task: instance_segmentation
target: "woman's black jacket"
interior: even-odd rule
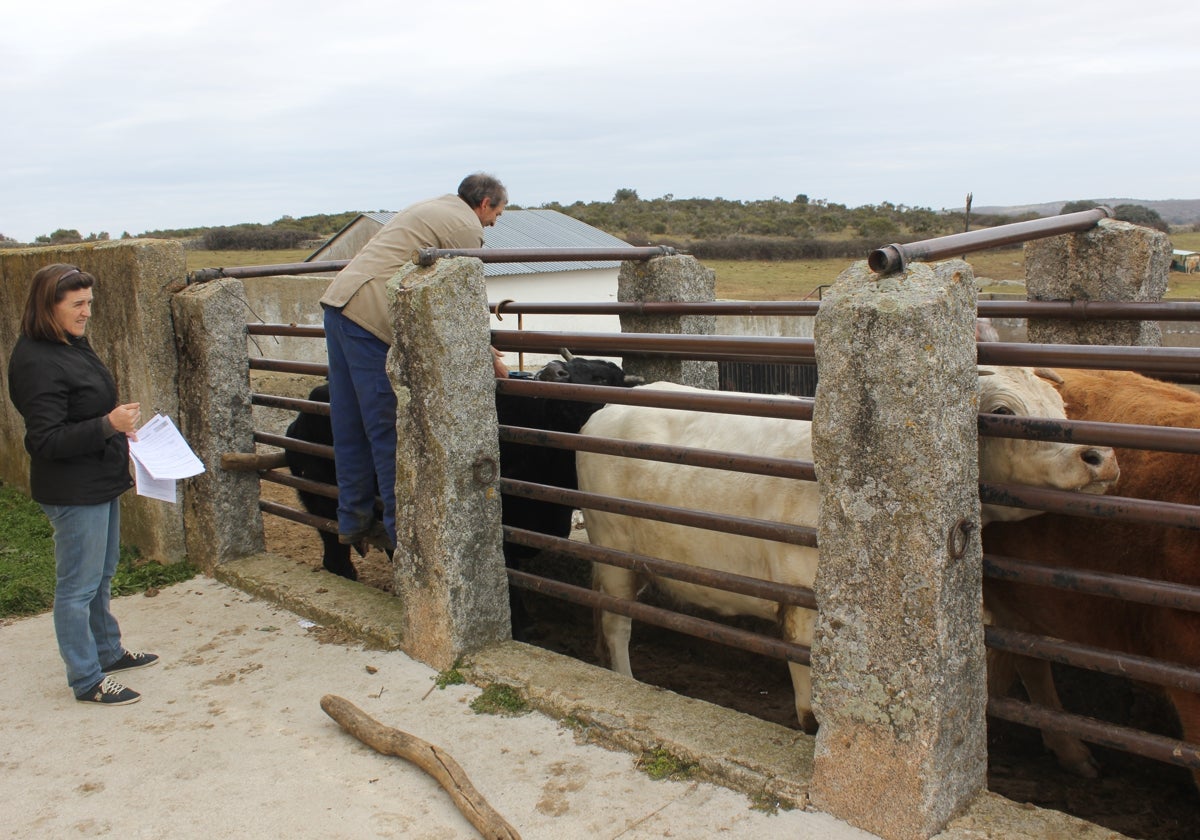
[[[18,339],[9,362],[9,394],[26,425],[25,446],[31,457],[30,481],[32,498],[39,503],[54,505],[90,505],[109,502],[134,485],[129,472],[128,442],[125,434],[113,430],[106,416],[119,403],[115,379],[84,337],[68,337],[68,343],[32,339],[23,335]]]

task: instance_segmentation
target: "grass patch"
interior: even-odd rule
[[[773,796],[765,792],[761,792],[751,797],[751,810],[753,810],[772,815],[777,814],[780,810],[787,811],[793,810],[797,807],[795,803],[789,800],[782,798]]]
[[[637,762],[637,767],[654,780],[671,779],[676,781],[689,779],[693,776],[698,766],[696,763],[686,761],[664,749],[660,748],[643,752]]]
[[[460,685],[466,683],[466,678],[459,669],[461,662],[456,662],[452,667],[437,674],[434,679],[435,688],[444,689],[450,685]]]
[[[219,251],[197,250],[186,250],[186,268],[189,272],[204,268],[223,268],[264,265],[285,264],[302,262],[312,253],[311,249],[293,249],[289,250],[247,250],[243,251],[225,250]]]
[[[8,486],[0,486],[0,618],[34,615],[52,608],[55,579],[53,528],[39,506],[23,494]],[[141,562],[135,549],[122,545],[119,564],[112,586],[112,595],[126,595],[158,588],[192,578],[199,570],[189,563],[179,563],[166,566],[153,562]]]
[[[480,696],[471,701],[470,708],[478,714],[493,714],[511,717],[523,715],[530,711],[528,704],[516,689],[510,686],[499,684],[493,684],[484,689]]]

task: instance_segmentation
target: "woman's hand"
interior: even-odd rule
[[[136,429],[140,421],[140,403],[131,403],[129,404],[119,405],[108,414],[108,419],[114,429],[125,434],[130,438],[136,441]]]

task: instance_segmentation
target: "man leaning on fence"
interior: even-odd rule
[[[422,201],[403,210],[387,223],[336,277],[322,297],[329,367],[330,405],[339,498],[338,515],[339,541],[362,548],[371,543],[391,552],[396,542],[395,503],[396,413],[397,402],[386,372],[386,356],[393,337],[384,284],[422,248],[482,248],[484,227],[493,225],[507,204],[507,191],[501,182],[488,174],[474,173],[463,180],[456,193]],[[382,529],[374,514],[374,499],[377,491],[384,504]],[[508,376],[506,368],[493,350],[493,363],[497,377]]]

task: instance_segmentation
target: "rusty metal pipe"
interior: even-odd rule
[[[1047,587],[1096,596],[1117,599],[1159,607],[1200,612],[1200,587],[1139,577],[1048,565],[1016,558],[984,553],[983,558],[983,574],[994,579]]]
[[[775,356],[807,361],[815,358],[815,339],[644,333],[608,333],[586,332],[493,330],[491,344],[501,350],[537,350],[557,353],[563,346],[574,352],[606,352],[610,355],[620,355],[625,352],[696,354],[697,359],[713,353],[739,355],[769,354]]]
[[[317,376],[327,377],[328,371],[328,365],[323,363],[314,363],[262,357],[258,358],[251,357],[249,361],[249,369],[254,370],[294,373]]]
[[[1135,654],[1116,652],[1093,646],[1050,638],[996,626],[985,626],[985,646],[995,649],[1116,676],[1194,692],[1200,692],[1200,669],[1170,663]]]
[[[931,261],[1026,241],[1085,230],[1095,227],[1101,220],[1114,217],[1113,211],[1105,206],[1095,209],[1046,218],[1008,224],[904,244],[892,244],[873,251],[868,255],[868,267],[877,274],[887,274],[904,270],[912,261]]]
[[[502,493],[565,505],[572,507],[591,509],[675,524],[810,547],[816,547],[816,528],[764,520],[714,513],[636,501],[587,492],[549,486],[502,477],[499,482]]]
[[[262,324],[248,323],[247,328],[248,335],[305,337],[324,338],[325,334],[323,326],[287,324]]]
[[[985,342],[978,345],[977,355],[979,363],[1006,366],[1017,365],[1143,371],[1151,370],[1167,373],[1195,373],[1200,370],[1200,348],[1126,347],[1091,345],[1057,345],[993,342]]]
[[[266,500],[259,499],[259,508],[262,512],[267,513],[312,527],[325,532],[336,534],[338,533],[337,523],[332,520],[306,513],[293,508]]]
[[[329,403],[297,398],[291,398],[255,392],[251,394],[251,404],[260,406],[283,409],[317,415],[330,416]]]
[[[551,398],[573,399],[588,403],[611,403],[672,408],[754,416],[785,417],[795,419],[812,420],[813,399],[746,396],[729,392],[673,393],[649,389],[542,382],[522,379],[497,379],[497,389],[500,393]]]
[[[512,527],[504,526],[504,534],[507,541],[533,548],[567,554],[578,559],[628,569],[647,576],[658,576],[809,609],[816,609],[815,596],[810,588],[766,581],[742,575],[645,556]]]
[[[810,664],[810,648],[778,639],[628,600],[508,568],[508,576],[514,586],[555,597],[576,604],[628,616],[638,621],[762,655],[806,665]]]
[[[669,315],[692,314],[781,315],[816,316],[820,306],[820,301],[754,301],[642,302],[586,302],[566,301],[554,302],[534,301],[524,302],[510,299],[489,304],[490,310],[497,315],[514,313],[519,314],[590,314]]]
[[[990,698],[987,707],[988,715],[1039,729],[1060,731],[1092,743],[1194,770],[1200,770],[1200,747],[1183,741],[1143,732],[1086,717],[1069,714],[1009,698]]]
[[[1082,300],[1060,301],[981,301],[977,305],[978,314],[983,317],[1068,320],[1073,321],[1104,320],[1142,320],[1171,321],[1200,320],[1200,302],[1188,301],[1131,301],[1117,302]]]
[[[215,279],[226,278],[238,279],[271,276],[293,275],[339,271],[348,264],[350,260],[338,260],[334,261],[324,261],[221,268],[202,268],[188,274],[186,282],[190,284],[210,281]]]
[[[747,455],[739,453],[646,443],[512,426],[501,425],[499,437],[502,441],[577,451],[581,451],[693,466],[812,481],[816,480],[814,462]]]
[[[677,254],[674,248],[663,246],[612,248],[495,248],[451,249],[421,248],[413,254],[413,261],[422,266],[430,266],[442,257],[470,257],[489,263],[567,262],[576,261],[642,261],[657,257]]]
[[[287,450],[299,452],[330,460],[334,459],[334,451],[332,446],[313,443],[285,436],[277,435],[256,430],[252,433],[254,442],[278,447]]]
[[[1181,427],[1167,427],[1071,420],[1055,420],[1044,418],[1010,416],[981,413],[977,421],[980,434],[995,437],[1020,438],[1087,445],[1091,444],[1125,448],[1158,450],[1188,454],[1200,454],[1200,430]]]
[[[981,502],[1093,518],[1186,528],[1192,530],[1200,530],[1200,506],[1124,497],[1083,494],[1075,492],[1004,483],[981,482],[979,493]]]
[[[335,485],[298,477],[291,474],[274,470],[268,470],[260,473],[260,479],[324,497],[334,499],[338,499],[338,489]]]

